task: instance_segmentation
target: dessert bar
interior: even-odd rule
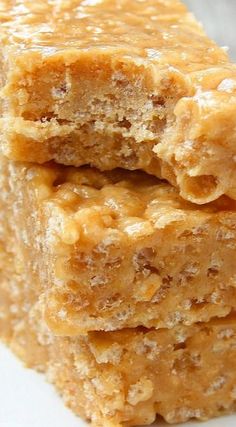
[[[2,194],[9,208],[8,217],[12,225],[16,242],[19,246],[24,260],[24,271],[41,293],[41,300],[47,322],[56,334],[75,335],[95,330],[110,330],[140,326],[160,328],[171,328],[179,324],[189,325],[201,321],[207,321],[211,318],[227,316],[236,304],[236,202],[225,197],[201,207],[182,200],[175,188],[143,173],[119,170],[103,173],[94,169],[66,167],[53,164],[42,166],[8,161],[1,158],[1,169],[6,181],[6,189],[2,188]]]
[[[48,379],[53,382],[67,404],[75,413],[92,422],[93,427],[110,427],[133,426],[151,424],[159,414],[169,423],[182,422],[195,418],[201,420],[231,412],[236,409],[236,320],[234,312],[222,319],[213,319],[206,323],[200,323],[190,326],[176,326],[171,329],[153,329],[137,328],[111,332],[92,332],[83,337],[55,337],[45,324],[36,292],[31,293],[35,283],[25,281],[19,270],[21,255],[15,244],[11,252],[7,252],[3,242],[1,246],[1,259],[5,256],[6,262],[1,266],[0,297],[1,310],[0,327],[0,335],[28,366],[46,372]],[[8,299],[5,305],[2,295]],[[17,261],[18,266],[13,265]]]
[[[160,178],[165,178],[178,187],[183,198],[200,204],[214,200],[223,194],[236,199],[235,127],[236,101],[236,66],[230,63],[226,53],[207,37],[201,27],[179,0],[104,0],[100,1],[82,0],[53,1],[39,0],[35,3],[28,0],[0,0],[1,78],[1,117],[2,151],[11,159],[41,163],[52,160],[64,164],[78,166],[86,164],[97,167],[101,170],[109,170],[119,167],[130,169],[141,169]]]

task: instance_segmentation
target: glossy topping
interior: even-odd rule
[[[99,49],[102,53],[111,51],[117,54],[127,55],[132,58],[136,57],[140,64],[144,61],[148,63],[156,63],[164,66],[168,64],[182,69],[193,70],[227,61],[225,53],[206,37],[201,27],[187,11],[184,5],[177,0],[80,0],[49,1],[41,0],[35,2],[1,0],[0,5],[1,39],[5,46],[9,45],[19,53],[29,49],[41,51],[44,55],[51,55],[68,48],[88,50]]]

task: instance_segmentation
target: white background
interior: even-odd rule
[[[236,29],[235,25],[236,21],[236,0],[182,0],[194,13],[197,17],[203,24],[205,29],[210,37],[214,39],[220,46],[228,46],[230,49],[229,53],[231,58],[236,62]]]

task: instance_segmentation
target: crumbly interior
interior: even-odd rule
[[[231,412],[236,409],[236,320],[234,312],[222,319],[213,319],[207,323],[200,323],[190,326],[176,326],[170,330],[166,329],[157,330],[141,328],[129,329],[113,332],[93,332],[85,336],[71,338],[65,337],[55,337],[45,324],[43,316],[43,308],[33,282],[27,281],[22,267],[22,255],[16,244],[6,248],[6,240],[2,240],[0,250],[0,336],[27,365],[46,373],[49,380],[54,383],[67,405],[77,414],[91,421],[94,427],[117,427],[145,425],[152,423],[158,413],[169,423],[182,422],[195,418],[201,420]]]
[[[97,2],[76,0],[52,1],[39,0],[36,5],[28,0],[0,0],[2,83],[2,151],[11,159],[41,163],[52,160],[62,164],[78,166],[89,164],[103,170],[110,170],[117,167],[129,169],[142,169],[151,174],[168,180],[179,189],[184,198],[200,204],[212,201],[224,194],[236,199],[236,183],[235,153],[236,67],[232,65],[224,51],[207,38],[201,27],[178,0],[149,0],[141,1],[104,0]]]
[[[45,315],[48,325],[59,335],[75,335],[95,330],[112,330],[140,326],[160,328],[171,328],[179,324],[189,325],[199,321],[207,321],[214,317],[225,317],[235,307],[236,295],[236,202],[225,197],[203,207],[198,207],[180,198],[176,189],[141,172],[116,171],[104,173],[88,168],[75,168],[52,165],[41,166],[10,162],[1,158],[1,169],[6,181],[6,190],[2,185],[2,194],[6,195],[13,230],[25,260],[25,272],[41,291],[41,301],[45,306]]]

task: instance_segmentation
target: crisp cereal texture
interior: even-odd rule
[[[62,0],[56,1],[0,0],[1,79],[2,117],[1,121],[3,153],[12,159],[41,163],[51,160],[64,164],[77,166],[89,164],[103,170],[110,170],[119,167],[130,169],[142,169],[149,173],[168,180],[179,189],[183,198],[200,204],[212,201],[224,194],[236,199],[236,134],[235,130],[236,102],[236,67],[230,63],[226,53],[209,39],[194,18],[178,0]]]
[[[171,329],[153,329],[137,328],[111,332],[93,332],[83,337],[55,337],[45,324],[40,302],[40,297],[32,282],[27,282],[23,269],[21,272],[22,254],[15,243],[6,249],[5,239],[0,246],[0,304],[1,308],[0,325],[0,336],[23,361],[28,366],[47,373],[47,378],[54,384],[66,403],[75,413],[92,422],[93,427],[125,427],[151,424],[155,419],[157,414],[162,416],[168,423],[183,422],[193,418],[201,420],[231,412],[236,409],[236,319],[233,313],[222,319],[214,319],[206,323],[199,323],[189,326],[176,326]]]
[[[76,168],[51,165],[40,166],[8,161],[2,157],[1,169],[7,183],[1,187],[9,208],[9,216],[16,241],[22,253],[25,273],[40,290],[44,313],[47,323],[56,334],[71,336],[97,330],[111,331],[117,329],[140,326],[160,328],[171,328],[178,325],[187,325],[217,317],[225,317],[236,305],[236,206],[233,200],[223,197],[216,202],[200,207],[182,200],[175,188],[143,173],[118,170],[105,174],[89,168]]]

